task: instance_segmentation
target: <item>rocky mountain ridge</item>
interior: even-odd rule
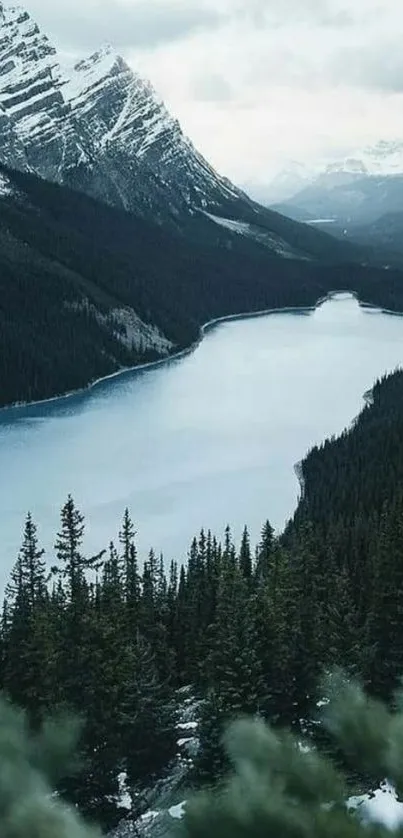
[[[2,3],[0,7],[0,161],[13,168],[33,172],[46,179],[76,188],[125,209],[153,215],[182,212],[190,206],[213,207],[223,200],[238,198],[243,194],[214,171],[183,134],[179,124],[169,113],[149,83],[133,72],[123,59],[108,46],[79,62],[72,70],[64,68],[54,47],[23,8]]]

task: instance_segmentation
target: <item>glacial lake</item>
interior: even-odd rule
[[[204,526],[221,537],[228,522],[238,540],[246,522],[255,541],[266,518],[279,530],[296,508],[300,488],[293,467],[311,447],[348,426],[363,406],[363,395],[380,375],[403,364],[403,318],[360,307],[352,295],[338,294],[311,312],[283,312],[221,323],[212,329],[193,353],[159,366],[109,379],[82,393],[43,404],[0,411],[0,588],[4,587],[20,546],[22,525],[28,509],[35,516],[42,545],[51,549],[58,527],[59,511],[70,491],[87,519],[86,549],[96,552],[116,539],[124,509],[128,505],[136,525],[140,555],[145,556],[151,546],[164,553],[167,564],[173,557],[181,561],[186,555],[192,537]]]

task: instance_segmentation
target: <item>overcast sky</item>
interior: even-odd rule
[[[148,76],[195,144],[219,170],[239,183],[264,182],[289,159],[311,162],[319,157],[343,154],[382,139],[403,139],[403,0],[68,0],[21,0],[62,51],[71,56],[83,56],[106,42],[114,45],[136,70]]]

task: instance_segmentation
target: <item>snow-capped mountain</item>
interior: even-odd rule
[[[403,211],[403,141],[390,142],[382,141],[377,144],[353,155],[326,165],[319,174],[312,176],[311,182],[281,205],[280,210],[294,218],[301,219],[331,219],[344,225],[371,223],[385,214]]]
[[[72,68],[64,67],[55,49],[24,9],[8,5],[0,1],[0,163],[70,188],[178,231],[193,245],[230,250],[239,246],[254,258],[261,258],[262,248],[277,258],[295,260],[341,258],[346,246],[319,232],[307,229],[259,205],[214,170],[184,135],[177,120],[173,118],[150,84],[138,75],[109,47],[105,47]],[[348,246],[346,258],[354,258],[352,247]]]
[[[349,157],[342,161],[338,161],[333,165],[341,171],[358,174],[372,176],[380,176],[399,175],[403,174],[403,141],[397,140],[395,141],[379,141],[376,145],[367,147],[356,152],[354,157]]]
[[[171,116],[149,83],[134,73],[125,62],[108,47],[81,61],[70,71],[63,67],[53,46],[24,9],[0,3],[0,161],[12,167],[33,172],[47,179],[73,186],[124,208],[158,215],[168,207],[174,214],[188,206],[207,207],[242,195],[228,181],[217,174],[182,133],[179,123]]]

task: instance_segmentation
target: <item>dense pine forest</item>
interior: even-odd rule
[[[403,502],[403,371],[399,371],[377,383],[365,408],[351,429],[312,451],[302,465],[303,494],[294,518],[280,537],[275,535],[269,521],[264,524],[259,545],[252,548],[246,527],[241,544],[235,545],[228,528],[221,544],[210,532],[203,532],[194,540],[184,565],[180,556],[167,571],[161,556],[137,556],[135,527],[127,510],[124,514],[120,534],[99,556],[83,555],[84,518],[70,496],[63,509],[53,555],[45,556],[37,540],[35,522],[27,515],[21,549],[6,591],[1,626],[1,689],[16,705],[25,708],[34,731],[49,714],[71,712],[81,718],[80,762],[74,777],[59,779],[58,791],[109,830],[121,819],[119,778],[123,773],[132,795],[134,817],[147,808],[147,789],[168,770],[177,750],[178,691],[186,685],[200,702],[199,747],[188,781],[198,787],[219,778],[228,766],[221,742],[222,731],[230,720],[245,714],[314,734],[319,683],[322,673],[337,664],[364,683],[371,694],[389,701],[403,670],[402,602]]]
[[[143,350],[123,341],[110,313],[123,308],[135,313],[147,323],[155,324],[171,343],[173,352],[192,345],[198,338],[201,325],[211,319],[237,313],[292,306],[311,306],[333,289],[353,290],[361,300],[403,312],[403,272],[368,265],[369,257],[364,251],[269,211],[267,223],[274,234],[290,242],[301,258],[282,258],[264,244],[219,226],[199,212],[190,216],[179,232],[103,204],[79,193],[0,166],[0,176],[6,175],[11,185],[9,193],[0,195],[0,406],[54,396],[83,386],[103,375],[159,356],[153,344]],[[231,206],[221,208],[231,217]]]

